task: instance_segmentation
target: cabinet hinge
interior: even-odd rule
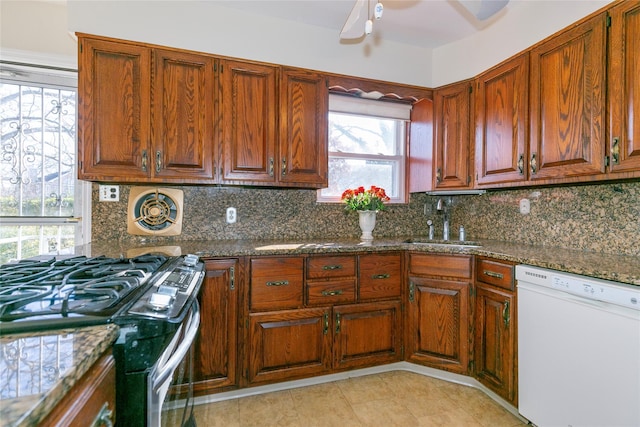
[[[248,328],[249,328],[249,319],[245,319],[245,327]]]
[[[475,295],[475,291],[474,287],[470,285],[469,288],[469,293],[470,297],[474,297]]]
[[[467,180],[467,184],[468,186],[471,182],[471,175],[468,175]]]
[[[83,45],[84,44],[80,43],[79,48],[80,53],[84,52],[83,51]]]
[[[473,87],[471,84],[468,89],[470,95],[473,91]]]
[[[609,15],[607,15],[606,22],[606,26],[607,28],[611,27],[611,16]]]
[[[610,165],[610,157],[605,155],[604,158],[604,165],[605,167],[609,167]]]
[[[474,361],[472,360],[470,360],[468,365],[469,371],[473,373],[474,371]]]

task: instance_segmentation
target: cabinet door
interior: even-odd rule
[[[605,36],[606,14],[600,14],[592,19],[559,35],[533,48],[531,52],[531,77],[530,156],[529,160],[530,180],[571,177],[604,173],[605,87]]]
[[[468,188],[471,184],[471,177],[469,168],[470,162],[470,130],[471,84],[466,81],[447,86],[434,92],[435,141],[434,154],[434,161],[435,175],[434,188],[438,189],[461,188]]]
[[[297,378],[325,373],[331,368],[331,340],[332,334],[330,322],[330,308],[321,308],[301,309],[262,313],[253,313],[249,315],[249,333],[247,382],[252,384]]]
[[[511,403],[516,405],[516,380],[515,347],[516,343],[515,328],[515,312],[516,306],[513,292],[501,290],[484,285],[478,285],[476,289],[475,306],[475,375],[478,380]]]
[[[215,389],[237,386],[237,344],[238,328],[237,324],[238,308],[238,292],[236,286],[237,259],[227,260],[205,260],[206,273],[199,298],[201,310],[201,324],[195,347],[194,362],[194,392],[198,395],[206,395]]]
[[[617,5],[610,10],[611,24],[609,31],[610,51],[609,58],[609,86],[608,104],[610,115],[610,124],[609,135],[611,172],[617,172],[640,171],[640,18],[640,1],[625,1]]]
[[[334,369],[340,369],[362,367],[394,362],[401,360],[401,305],[399,301],[382,302],[361,304],[334,307]]]
[[[152,111],[153,126],[152,130],[153,152],[149,154],[152,159],[153,175],[157,178],[183,182],[196,182],[211,183],[213,178],[214,118],[215,79],[214,70],[214,58],[206,55],[154,49],[155,66],[153,82]]]
[[[223,124],[222,144],[224,161],[222,175],[223,181],[251,181],[272,184],[276,182],[276,154],[277,132],[277,67],[228,60],[221,63]]]
[[[525,53],[480,76],[477,81],[475,112],[475,144],[476,184],[480,185],[522,181],[526,181],[526,171],[527,147],[529,55]]]
[[[78,125],[78,157],[80,161],[78,172],[79,179],[94,180],[104,180],[139,181],[150,176],[150,109],[151,49],[142,46],[80,37],[78,42],[79,50],[79,73],[78,92],[79,96]]]
[[[470,306],[470,282],[440,280],[418,277],[409,277],[408,326],[409,330],[407,348],[408,360],[457,373],[468,374],[470,348],[469,344]]]
[[[278,178],[281,184],[287,185],[317,188],[326,187],[328,183],[328,93],[326,77],[318,73],[303,70],[283,68],[280,89],[280,127],[279,168],[280,174]]]

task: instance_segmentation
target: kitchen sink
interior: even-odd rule
[[[426,238],[412,238],[404,241],[404,243],[433,246],[434,247],[440,247],[463,248],[477,248],[482,246],[478,242],[468,241],[463,242],[454,240],[447,241],[443,240],[430,240]]]

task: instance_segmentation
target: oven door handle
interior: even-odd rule
[[[197,300],[194,300],[191,311],[191,316],[187,323],[187,328],[183,339],[173,354],[164,366],[160,367],[161,369],[154,377],[152,381],[152,387],[155,393],[159,387],[163,385],[168,378],[173,375],[174,371],[190,349],[194,341],[200,325],[200,308]]]

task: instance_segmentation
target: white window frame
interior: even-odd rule
[[[405,126],[398,126],[396,139],[402,152],[395,155],[387,155],[364,153],[328,152],[329,158],[359,159],[377,161],[382,160],[395,162],[398,166],[397,174],[394,178],[398,180],[398,195],[390,200],[390,204],[407,204],[406,171],[410,118],[412,106],[410,104],[384,101],[334,94],[329,94],[329,112],[390,119],[405,121]],[[341,203],[340,195],[334,196],[327,196],[322,194],[322,190],[317,191],[317,203]],[[372,184],[362,183],[367,188]]]
[[[2,59],[0,61],[0,78],[9,81],[14,81],[18,84],[27,84],[31,83],[65,87],[77,88],[77,65],[63,57],[36,54],[32,53],[8,49],[3,51]],[[91,206],[92,186],[90,182],[77,180],[77,171],[74,189],[74,217],[32,217],[8,216],[0,217],[1,225],[20,226],[38,226],[79,224],[75,229],[75,246],[87,244],[91,241]],[[40,245],[41,253],[48,253],[46,246],[41,240]],[[20,254],[20,243],[18,243],[18,254]],[[65,251],[54,251],[62,254]],[[76,149],[76,155],[80,154]],[[78,118],[76,114],[76,124]],[[78,163],[76,158],[76,168]]]

